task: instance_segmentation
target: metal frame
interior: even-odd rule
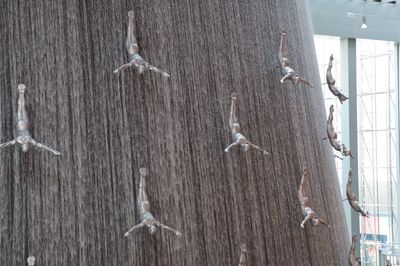
[[[361,164],[361,174],[363,183],[361,187],[360,199],[365,201],[365,196],[367,195],[374,200],[373,204],[366,204],[367,209],[372,210],[371,207],[373,207],[373,216],[380,216],[381,207],[385,207],[389,210],[387,214],[389,218],[388,224],[390,229],[388,236],[389,246],[384,248],[392,250],[397,237],[398,220],[398,216],[395,210],[398,202],[394,202],[394,195],[399,189],[398,183],[396,175],[393,171],[394,166],[400,166],[394,159],[391,153],[393,147],[397,146],[394,134],[395,126],[390,126],[391,116],[392,114],[396,115],[395,106],[395,92],[389,87],[383,91],[379,92],[362,92],[358,93],[359,103],[359,108],[370,111],[365,114],[365,118],[362,114],[359,118],[359,123],[364,123],[363,119],[373,127],[377,124],[378,117],[376,115],[378,108],[386,107],[387,119],[387,127],[383,129],[373,129],[365,130],[360,127],[359,134],[359,139],[362,147],[365,147],[368,157],[363,159],[364,152],[359,154],[360,162],[364,162],[369,161],[373,166],[372,180],[367,180],[364,174],[364,168]],[[388,159],[386,166],[378,166],[378,160],[379,154],[374,149],[377,145],[378,139],[377,132],[386,132],[386,143],[389,144],[386,155]],[[378,195],[379,187],[382,186],[379,181],[382,181],[382,177],[378,176],[378,169],[387,169],[387,204],[383,205],[379,201]],[[376,97],[373,98],[372,106],[365,107],[367,105],[364,101],[364,96],[375,96],[379,94],[386,94],[388,104],[385,106],[378,106]],[[378,233],[380,228],[376,223],[373,229],[368,220],[365,220],[365,226]],[[373,133],[372,146],[364,137],[364,133]],[[364,60],[372,58],[365,57],[358,59],[360,63],[360,70],[364,69]],[[396,61],[388,60],[388,68],[397,67]],[[367,78],[367,87],[375,87],[376,84],[371,84]],[[383,256],[385,253],[382,246],[378,256]],[[393,54],[384,54],[383,56],[393,57]],[[372,57],[376,61],[379,55]],[[382,261],[383,257],[379,257],[377,261]],[[396,82],[394,91],[398,86]],[[369,150],[370,145],[374,148]],[[376,63],[375,65],[375,73],[376,71]],[[396,79],[396,74],[393,78]]]
[[[388,237],[388,244],[385,248],[392,252],[400,243],[400,230],[399,225],[400,207],[400,150],[396,149],[396,157],[393,153],[394,147],[400,147],[400,115],[398,111],[400,106],[399,83],[400,72],[399,68],[400,58],[399,44],[396,48],[396,55],[386,53],[357,58],[357,39],[341,38],[340,43],[340,59],[336,63],[336,67],[340,68],[340,88],[350,97],[349,101],[337,108],[336,119],[341,120],[342,128],[338,132],[338,138],[351,148],[357,159],[351,160],[347,157],[337,165],[341,175],[342,192],[346,191],[346,186],[349,168],[353,168],[354,180],[353,188],[361,204],[376,217],[383,207],[388,211],[388,221],[384,226],[389,228]],[[361,89],[357,91],[357,73],[363,75],[368,72],[363,71],[365,60],[380,60],[381,55],[387,57],[389,54],[388,67],[391,73],[387,80],[390,87],[383,87],[377,92]],[[383,165],[379,164],[379,171],[387,168],[387,179],[383,176],[385,184],[380,183],[382,179],[377,171],[379,155],[374,146],[380,140],[377,132],[385,132],[386,142],[388,146],[387,153],[388,163]],[[360,233],[361,220],[357,213],[350,211],[348,204],[344,202],[347,223],[350,233]],[[376,128],[376,123],[381,118],[376,114],[381,108],[387,108],[387,119],[385,128]],[[378,224],[374,225],[373,221],[366,220],[361,223],[369,230],[378,233],[382,229]],[[367,86],[371,88],[375,88],[377,80],[367,80],[364,75],[363,83],[358,86]],[[367,176],[364,176],[363,166],[359,163],[374,166],[374,171]],[[362,235],[360,243],[365,255],[369,245],[365,245],[366,235]],[[321,75],[325,75],[325,58],[321,58],[319,67]],[[386,97],[387,102],[386,106],[379,105],[377,94]],[[388,189],[383,200],[382,195],[377,192],[379,188]],[[379,253],[393,260],[395,256],[387,254],[383,248]],[[325,91],[324,98],[331,104],[331,95]],[[371,123],[372,129],[364,129],[363,123]],[[369,140],[364,138],[365,133],[374,135]],[[366,96],[371,96],[370,102],[365,102]],[[393,75],[393,66],[395,66],[397,75]],[[372,261],[383,259],[374,256]],[[364,261],[362,265],[371,265]],[[396,121],[396,126],[392,125],[393,121]],[[358,151],[358,143],[362,151]],[[377,252],[379,246],[374,246]],[[327,57],[325,50],[323,57]],[[371,73],[374,73],[374,69],[370,69]],[[364,113],[366,108],[369,113]],[[380,200],[376,197],[380,194]],[[399,195],[396,202],[396,194]],[[359,246],[357,252],[359,257]],[[357,186],[356,182],[360,182]]]

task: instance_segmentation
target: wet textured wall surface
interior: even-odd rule
[[[346,265],[350,241],[343,216],[344,212],[332,152],[328,142],[320,141],[325,135],[326,114],[321,91],[310,21],[304,2],[295,0],[275,1],[254,0],[246,1],[207,0],[197,1],[58,0],[14,1],[2,0],[0,12],[0,141],[12,140],[15,125],[17,102],[17,83],[27,84],[26,94],[33,138],[63,152],[61,158],[39,150],[31,150],[26,154],[13,147],[0,150],[0,265],[26,265],[26,257],[35,255],[39,265],[238,265],[241,243],[247,243],[249,265]],[[139,220],[135,201],[139,180],[139,167],[149,167],[148,190],[153,215],[161,221],[183,232],[182,239],[164,230],[151,237],[144,228],[124,239],[123,234]],[[125,70],[120,76],[113,74],[114,69],[127,61],[125,46],[127,12],[130,8],[135,10],[138,41],[143,57],[171,74],[170,81],[155,73],[138,74],[134,69]],[[244,152],[236,147],[226,154],[223,149],[232,142],[228,123],[231,92],[238,92],[238,116],[244,133],[251,141],[271,152],[272,156],[265,156],[256,151]],[[302,218],[297,193],[303,166],[308,166],[311,175],[307,190],[314,209],[333,226],[300,229]],[[276,58],[281,28],[288,32],[288,56],[293,67],[314,84],[316,88],[296,87],[288,81],[282,86]]]

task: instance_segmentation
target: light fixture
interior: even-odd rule
[[[368,27],[366,22],[366,18],[367,17],[363,16],[362,21],[361,29],[367,29]]]

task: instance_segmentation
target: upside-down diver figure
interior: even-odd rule
[[[339,99],[341,104],[349,98],[347,97],[341,93],[335,85],[335,79],[333,78],[331,70],[333,65],[332,63],[334,59],[332,54],[331,54],[329,64],[327,70],[326,76],[327,84],[329,89],[332,93],[334,95]]]
[[[369,216],[368,212],[366,212],[360,207],[359,203],[356,199],[356,195],[353,193],[352,188],[352,171],[351,168],[348,174],[347,190],[346,191],[347,199],[352,209],[359,213],[364,217],[369,217]]]
[[[298,198],[300,202],[301,206],[302,214],[303,212],[304,219],[301,224],[301,227],[304,228],[305,224],[309,221],[311,221],[313,226],[317,226],[320,223],[325,225],[329,227],[329,225],[322,219],[318,217],[317,217],[316,213],[312,210],[309,204],[309,200],[308,197],[305,197],[304,192],[304,185],[305,181],[309,174],[307,168],[304,168],[302,177],[300,185],[298,192]]]
[[[156,220],[150,211],[150,205],[147,194],[146,189],[147,184],[146,183],[146,178],[148,175],[148,170],[145,168],[140,168],[139,173],[140,171],[140,177],[139,190],[137,198],[137,205],[139,210],[140,216],[140,223],[134,226],[128,231],[123,235],[126,237],[133,231],[141,227],[147,226],[150,234],[155,234],[157,227],[174,232],[178,237],[183,234],[178,231],[173,229],[163,224]]]
[[[0,144],[0,149],[13,145],[17,144],[21,146],[23,152],[27,152],[29,148],[29,145],[35,146],[35,147],[49,151],[56,155],[60,155],[59,152],[48,147],[41,143],[40,143],[33,139],[29,131],[29,122],[27,110],[26,111],[25,92],[26,87],[23,83],[18,85],[19,95],[18,101],[17,122],[16,130],[17,136],[15,139],[5,143]]]
[[[129,67],[133,66],[137,68],[139,73],[142,74],[146,69],[162,74],[164,78],[169,78],[170,76],[169,74],[151,65],[142,58],[139,54],[139,47],[137,43],[135,29],[135,16],[134,11],[128,11],[128,25],[126,42],[126,46],[128,54],[129,62],[125,64],[114,70],[114,73],[118,73],[122,70]]]
[[[328,139],[332,147],[336,150],[340,152],[344,156],[350,156],[351,158],[355,158],[352,155],[351,150],[347,148],[344,144],[342,144],[338,141],[337,140],[337,134],[334,129],[333,124],[333,117],[334,107],[335,106],[331,105],[329,110],[329,114],[327,122],[327,129],[326,127],[327,134],[327,138],[323,139]]]
[[[296,85],[301,82],[311,87],[314,87],[308,81],[303,78],[295,71],[289,66],[289,60],[285,57],[283,57],[284,47],[284,43],[286,35],[286,33],[285,32],[281,32],[280,46],[279,48],[278,55],[278,59],[283,77],[281,78],[280,82],[283,83],[286,79],[290,79]]]
[[[229,152],[229,151],[232,147],[240,144],[244,151],[248,151],[251,148],[261,151],[266,155],[269,155],[269,153],[258,146],[250,142],[245,136],[241,134],[241,130],[240,125],[236,116],[236,107],[237,95],[236,93],[232,93],[231,98],[232,98],[230,115],[229,120],[229,124],[232,134],[232,136],[235,142],[234,142],[228,146],[225,150],[225,152]]]

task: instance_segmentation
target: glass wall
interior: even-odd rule
[[[361,220],[361,231],[364,235],[362,252],[365,256],[365,265],[377,265],[378,249],[381,245],[394,245],[398,225],[397,220],[397,197],[395,121],[396,117],[395,107],[396,101],[396,72],[395,45],[391,42],[357,39],[357,84],[358,106],[358,152],[360,192],[360,201],[371,214],[371,218]]]
[[[397,206],[396,147],[396,92],[396,71],[395,44],[392,42],[357,39],[357,86],[358,104],[358,137],[359,193],[358,198],[360,203],[370,214],[371,218],[364,218],[360,216],[361,246],[361,256],[363,260],[363,265],[378,265],[379,258],[378,254],[379,248],[386,246],[392,246],[400,236],[397,236],[398,228]],[[340,38],[315,35],[315,43],[321,79],[325,83],[326,68],[329,62],[329,57],[332,52],[335,58],[332,73],[340,90],[340,71],[341,67],[340,60]],[[332,103],[335,107],[334,127],[340,134],[341,124],[340,102],[328,91],[327,85],[322,85],[327,110]],[[339,179],[341,183],[341,160],[335,159],[338,170]],[[393,265],[400,265],[394,256],[390,258]],[[338,140],[342,139],[338,134]]]

